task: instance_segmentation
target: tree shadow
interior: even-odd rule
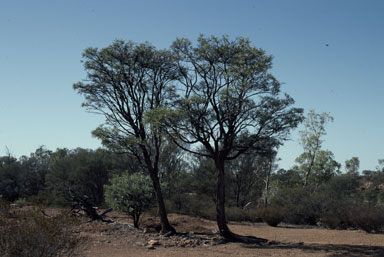
[[[351,257],[370,256],[378,257],[380,256],[384,256],[384,247],[380,246],[353,245],[320,244],[314,244],[292,243],[281,243],[277,242],[269,245],[259,245],[243,244],[243,247],[247,248],[264,249],[276,249],[283,250],[296,249],[301,250],[308,253],[323,252],[330,254],[329,256],[334,257],[338,257],[347,256]]]

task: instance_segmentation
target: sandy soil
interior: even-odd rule
[[[142,219],[141,227],[148,227],[146,234],[141,230],[137,230],[132,227],[131,222],[127,217],[121,214],[111,213],[110,218],[117,222],[109,224],[92,222],[83,224],[80,228],[81,235],[88,239],[83,247],[80,256],[89,257],[117,257],[136,256],[161,257],[202,256],[216,257],[227,256],[249,257],[254,256],[362,256],[384,256],[384,234],[368,234],[359,230],[330,230],[318,228],[290,227],[286,226],[272,227],[262,223],[230,223],[231,230],[242,235],[250,235],[267,239],[271,244],[263,245],[257,245],[237,243],[223,243],[218,234],[215,234],[216,226],[215,222],[181,215],[169,214],[170,223],[181,233],[177,236],[167,237],[160,236],[154,228],[158,222],[155,218],[147,216]],[[156,240],[155,244],[152,248],[148,244],[152,240]]]

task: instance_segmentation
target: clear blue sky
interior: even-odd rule
[[[379,158],[384,158],[384,114],[384,1],[380,0],[236,0],[187,1],[179,0],[124,1],[110,0],[106,1],[84,0],[1,0],[0,8],[0,155],[5,155],[7,146],[14,156],[28,155],[41,145],[53,150],[59,147],[73,148],[77,147],[96,148],[100,146],[99,141],[91,137],[91,131],[104,121],[103,117],[88,113],[81,107],[82,98],[72,88],[72,84],[85,78],[85,73],[80,61],[83,50],[88,47],[105,47],[117,39],[132,40],[136,42],[149,41],[159,48],[166,48],[178,37],[187,37],[194,41],[200,33],[219,36],[226,34],[233,38],[240,36],[248,37],[255,46],[265,49],[267,53],[275,56],[272,73],[284,84],[282,90],[290,94],[296,101],[296,106],[302,107],[307,111],[312,108],[317,112],[329,112],[336,120],[328,126],[323,148],[331,150],[335,155],[337,161],[343,164],[346,159],[356,156],[360,158],[362,169],[374,169]],[[292,141],[287,142],[280,150],[280,168],[290,168],[294,163],[294,159],[303,151],[296,138],[300,128],[292,133]]]

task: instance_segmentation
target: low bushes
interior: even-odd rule
[[[275,227],[279,224],[284,220],[284,209],[278,206],[271,206],[269,207],[264,209],[260,211],[260,216],[264,222],[265,222],[269,225]]]
[[[259,209],[253,208],[247,208],[245,209],[237,207],[228,207],[227,209],[226,207],[226,212],[227,220],[230,221],[236,221],[261,222],[262,220],[261,218]]]
[[[73,232],[74,225],[78,224],[78,220],[69,214],[64,212],[53,217],[48,217],[43,214],[41,209],[33,208],[25,210],[21,209],[14,210],[7,204],[1,202],[0,211],[0,256],[5,257],[33,257],[74,256],[74,251],[81,241]]]
[[[367,233],[380,232],[383,230],[384,226],[384,208],[382,207],[373,206],[366,203],[365,203],[358,206],[355,206],[352,212],[352,214],[350,218],[352,223],[356,227],[361,229],[367,232]]]
[[[283,216],[282,220],[286,223],[302,225],[318,225],[333,229],[361,229],[369,233],[376,232],[381,232],[384,228],[384,207],[372,202],[365,200],[359,192],[355,190],[356,184],[352,177],[345,176],[341,176],[327,185],[315,187],[308,186],[306,187],[301,186],[294,188],[287,188],[280,190],[271,201],[272,205],[278,206],[282,209],[276,213],[272,211],[268,213],[264,214],[264,219],[267,223],[268,218],[272,220],[272,225],[276,224],[279,219]]]

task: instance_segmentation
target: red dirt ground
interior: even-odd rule
[[[263,223],[230,223],[229,226],[232,231],[242,235],[249,235],[268,239],[271,243],[264,246],[238,243],[223,243],[219,236],[213,232],[217,229],[215,222],[183,215],[169,214],[169,220],[179,233],[185,233],[170,237],[164,237],[159,235],[154,228],[158,223],[158,219],[148,216],[143,217],[141,227],[148,227],[149,232],[144,234],[142,230],[137,230],[132,227],[132,221],[123,214],[111,213],[108,216],[116,222],[110,224],[97,222],[85,223],[79,229],[81,235],[88,238],[78,255],[86,257],[122,257],[133,256],[142,257],[165,257],[198,256],[216,257],[227,256],[247,257],[260,256],[354,256],[384,256],[384,234],[368,234],[359,230],[331,230],[318,228],[288,227],[281,226],[277,227],[271,227]],[[157,240],[156,244],[150,248],[148,244],[150,240]]]

